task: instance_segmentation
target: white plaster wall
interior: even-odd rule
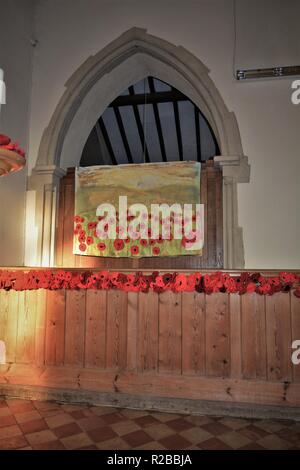
[[[133,26],[144,27],[149,33],[184,47],[197,56],[211,71],[211,76],[230,110],[235,112],[240,129],[244,153],[248,155],[251,166],[251,184],[239,185],[239,221],[244,231],[246,268],[300,268],[300,262],[300,170],[299,166],[300,154],[300,106],[291,105],[291,78],[239,83],[233,77],[234,30],[233,25],[233,1],[227,0],[40,0],[37,7],[35,29],[39,43],[34,52],[33,80],[30,131],[30,169],[35,165],[40,139],[63,92],[65,82],[86,59]],[[296,0],[237,0],[237,28],[236,67],[258,67],[278,65],[300,64],[300,44],[296,18],[300,18],[300,2]]]
[[[15,141],[19,142],[21,147],[28,153],[29,107],[31,72],[31,50],[30,41],[32,26],[32,17],[34,2],[30,0],[0,0],[0,13],[1,17],[0,36],[0,67],[4,70],[7,89],[7,104],[1,107],[0,124],[0,133],[9,135]],[[0,266],[22,265],[24,257],[24,216],[26,181],[27,168],[20,172],[0,179]]]

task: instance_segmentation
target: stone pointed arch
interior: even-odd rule
[[[38,153],[37,162],[29,181],[29,190],[36,191],[35,198],[36,223],[38,231],[37,244],[37,254],[34,263],[48,265],[53,263],[55,231],[53,226],[55,218],[56,202],[56,193],[60,178],[66,167],[78,165],[84,144],[97,119],[104,111],[110,102],[126,88],[144,77],[151,75],[167,82],[177,88],[192,100],[201,110],[209,122],[217,138],[222,155],[215,158],[215,163],[223,167],[224,185],[224,251],[226,268],[243,267],[244,263],[242,237],[242,233],[237,223],[237,183],[250,180],[247,159],[243,154],[239,130],[234,113],[228,110],[221,96],[209,75],[209,71],[199,59],[181,46],[176,46],[164,40],[151,35],[144,29],[134,27],[124,33],[95,55],[88,58],[73,74],[66,83],[66,89],[55,110],[48,125],[43,134]]]

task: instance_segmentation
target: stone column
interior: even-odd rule
[[[239,183],[249,182],[250,170],[247,157],[231,156],[218,156],[214,158],[215,164],[222,167],[223,179],[223,235],[224,257],[224,269],[243,269],[245,264],[244,255],[243,233],[242,229],[238,224],[238,208],[237,185]]]
[[[67,172],[63,169],[53,165],[35,167],[28,181],[27,201],[26,208],[27,212],[26,217],[30,224],[34,223],[34,227],[26,227],[25,244],[25,264],[37,266],[54,266],[56,224],[58,203],[59,185],[60,178]],[[34,244],[30,238],[32,233],[36,234]]]

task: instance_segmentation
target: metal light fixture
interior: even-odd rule
[[[295,76],[300,75],[300,66],[281,66],[277,67],[270,68],[252,69],[242,69],[236,71],[236,79],[239,80],[253,79],[266,78],[273,78],[289,76]]]

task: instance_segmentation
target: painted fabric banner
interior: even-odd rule
[[[128,165],[81,167],[76,169],[75,180],[75,207],[73,253],[83,255],[109,257],[140,257],[194,255],[202,254],[202,243],[195,243],[196,238],[193,231],[200,212],[200,162],[171,162],[169,163],[133,164]],[[191,223],[192,230],[187,233],[184,223]],[[155,228],[155,223],[158,228],[159,234]],[[165,211],[159,212],[163,206]]]

